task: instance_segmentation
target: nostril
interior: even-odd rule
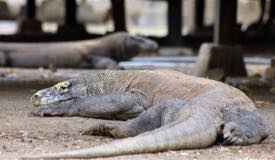
[[[37,94],[36,93],[33,97],[36,99],[38,99],[40,96]]]
[[[31,99],[33,100],[31,101],[35,101],[39,99],[41,97],[37,94],[34,94]]]
[[[32,103],[34,107],[38,107],[40,104],[39,100],[40,102],[40,97],[42,97],[38,94],[34,94],[31,98],[31,103]]]

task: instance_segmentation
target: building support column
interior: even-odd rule
[[[42,32],[42,28],[41,23],[40,21],[36,19],[36,5],[35,0],[26,0],[26,6],[24,10],[23,11],[23,17],[19,18],[18,21],[17,33],[20,34],[41,34]]]
[[[192,24],[186,29],[185,30],[185,35],[193,35],[199,37],[204,37],[205,35],[211,37],[213,32],[211,28],[213,27],[207,28],[204,25],[204,18],[205,4],[205,0],[196,0],[193,2],[194,8],[194,16],[192,20]]]
[[[112,13],[113,17],[114,29],[115,32],[122,31],[127,31],[125,16],[125,1],[123,0],[111,0],[112,6]]]
[[[247,75],[243,58],[243,52],[242,47],[236,44],[237,22],[236,24],[237,14],[237,0],[216,0],[216,11],[215,15],[214,36],[214,43],[206,43],[202,44],[199,53],[195,69],[193,73],[194,75],[199,76],[208,77],[214,79],[220,80],[228,76],[245,76]]]
[[[182,46],[183,42],[182,37],[182,0],[169,0],[167,1],[168,5],[168,44],[171,46]]]
[[[197,29],[195,30],[202,29],[204,25],[204,16],[205,4],[205,0],[195,0],[195,6],[193,7],[195,7],[194,11],[195,9],[194,22],[195,26],[193,26]]]
[[[82,34],[87,33],[84,25],[78,23],[77,20],[77,5],[76,0],[64,0],[65,9],[64,20],[63,24],[60,24],[58,28],[58,33],[61,34]]]

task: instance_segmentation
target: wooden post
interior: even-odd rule
[[[182,0],[169,0],[167,1],[168,3],[168,44],[172,46],[181,46],[182,44]]]
[[[61,34],[65,34],[67,35],[72,34],[70,35],[79,34],[87,34],[86,29],[84,25],[78,23],[77,20],[77,5],[76,0],[64,0],[65,9],[65,13],[64,20],[63,24],[60,24],[58,28],[58,33]]]
[[[269,13],[268,22],[266,22],[270,25],[273,25],[274,24],[275,14],[275,0],[271,0],[270,2],[270,6]]]
[[[128,30],[126,29],[125,12],[125,5],[124,0],[111,0],[112,6],[113,21],[114,25],[114,30],[115,32],[120,31],[124,31]]]
[[[218,45],[221,44],[226,44],[231,45],[235,44],[236,40],[236,30],[237,22],[236,24],[237,10],[237,0],[216,0],[216,10],[215,17],[214,36],[214,43]]]
[[[205,0],[195,0],[195,16],[194,14],[195,18],[195,28],[202,28],[204,24],[204,12],[205,4]]]
[[[26,6],[23,15],[19,15],[17,31],[18,34],[38,34],[42,33],[42,28],[41,23],[40,21],[36,19],[36,5],[35,0],[26,0]]]
[[[216,7],[214,31],[214,43],[205,43],[201,45],[198,56],[195,69],[194,68],[193,74],[197,76],[203,76],[211,78],[218,80],[221,80],[228,76],[246,76],[247,74],[244,63],[243,58],[243,50],[241,46],[235,45],[236,41],[236,29],[237,23],[236,25],[237,7],[237,0],[216,0]]]
[[[76,14],[77,10],[77,7],[76,0],[65,0],[65,11],[64,24],[67,25],[75,25],[77,22]]]
[[[26,15],[28,19],[35,19],[36,9],[36,7],[35,0],[27,0],[26,9]]]

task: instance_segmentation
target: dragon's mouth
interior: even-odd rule
[[[69,98],[58,101],[54,102],[53,102],[49,105],[57,105],[65,102],[70,101],[77,99],[76,97],[71,97],[73,98]]]
[[[63,99],[56,101],[51,101],[47,100],[43,102],[44,101],[38,102],[34,102],[33,105],[34,107],[49,106],[49,107],[57,105],[65,102],[70,101],[77,99],[76,97],[72,97],[64,99]]]

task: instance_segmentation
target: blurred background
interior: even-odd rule
[[[151,35],[162,36],[167,35],[167,1],[141,0],[125,0],[126,19],[128,31],[132,33],[138,33],[146,35]],[[95,33],[93,32],[104,33],[115,30],[112,24],[112,18],[110,14],[111,4],[110,0],[77,0],[78,9],[77,16],[78,21],[85,24],[86,28],[89,33]],[[53,33],[57,31],[57,24],[63,21],[64,15],[64,8],[63,1],[57,0],[36,0],[37,6],[37,18],[43,22],[43,31]],[[0,34],[14,34],[16,31],[16,19],[20,14],[26,2],[25,0],[0,0]],[[244,24],[249,24],[257,20],[260,13],[260,1],[254,0],[238,0],[238,22]],[[195,0],[185,0],[182,4],[182,18],[184,21],[182,29],[182,34],[187,33],[192,26],[194,13],[193,9]],[[205,17],[204,24],[209,25],[213,24],[214,16],[214,8],[215,4],[214,0],[206,0],[205,5]]]
[[[198,49],[203,42],[211,42],[213,39],[213,29],[217,7],[216,0],[176,0],[176,1],[162,0],[74,0],[67,5],[66,1],[58,0],[38,0],[34,1],[20,0],[0,0],[0,41],[11,41],[15,42],[22,41],[29,42],[36,41],[62,41],[95,38],[117,31],[126,31],[130,33],[146,36],[155,40],[162,46],[170,46],[190,47],[192,52],[196,54],[196,49]],[[239,33],[237,35],[237,42],[250,52],[257,52],[259,48],[262,53],[269,49],[265,46],[275,39],[273,29],[269,29],[271,25],[265,25],[265,22],[273,18],[270,14],[272,0],[238,0],[236,5],[232,12],[236,14],[236,20]],[[66,6],[70,7],[71,4],[77,11],[69,11],[68,18],[69,17],[85,27],[85,32],[74,35],[69,32],[61,36],[57,34],[59,24],[70,25],[66,21]],[[34,14],[32,16],[41,23],[41,28],[43,35],[32,34],[32,36],[24,35],[10,36],[19,33],[27,33],[18,22],[29,14]],[[28,7],[28,2],[30,6],[34,5],[36,7]],[[36,30],[32,28],[32,32],[35,33]],[[262,32],[268,30],[273,30],[269,32]],[[257,44],[256,50],[253,44]],[[171,9],[169,13],[169,5]],[[71,17],[75,14],[75,18]]]

